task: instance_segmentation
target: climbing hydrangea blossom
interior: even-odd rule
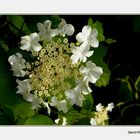
[[[75,105],[82,107],[86,96],[92,92],[90,87],[90,83],[96,84],[97,79],[98,81],[103,73],[102,67],[96,66],[94,62],[88,60],[94,53],[93,47],[95,48],[99,46],[99,42],[97,39],[98,33],[96,29],[92,29],[89,25],[83,27],[82,31],[75,36],[79,44],[73,42],[69,42],[68,37],[69,36],[73,35],[75,29],[72,24],[67,24],[64,19],[58,24],[58,28],[51,28],[52,21],[47,20],[43,23],[37,23],[38,33],[34,33],[21,37],[21,44],[20,49],[25,51],[30,52],[29,54],[32,59],[27,61],[23,57],[21,53],[16,53],[15,55],[11,55],[8,60],[11,65],[14,76],[18,77],[16,81],[18,85],[17,88],[17,93],[23,96],[23,99],[32,104],[32,109],[46,108],[49,115],[51,112],[51,108],[56,108],[59,112],[67,113],[72,106]],[[102,115],[98,113],[105,113],[103,114],[106,118],[106,112],[112,110],[114,104],[109,104],[105,112],[102,106],[97,106],[97,113],[94,119],[96,120],[90,119],[95,123],[100,123],[96,116]],[[66,124],[66,120],[63,117],[64,125]],[[59,119],[55,121],[58,123]]]

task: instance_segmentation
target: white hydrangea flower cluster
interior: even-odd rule
[[[104,107],[100,102],[96,107],[96,111],[98,112],[95,112],[95,116],[90,119],[90,123],[92,126],[99,125],[105,125],[106,124],[106,120],[107,122],[109,118],[108,116],[108,112],[111,112],[114,107],[114,104],[113,103],[109,103],[107,107]]]
[[[24,99],[32,104],[32,108],[35,109],[42,107],[47,108],[49,115],[51,111],[50,107],[52,106],[56,107],[59,111],[68,112],[69,108],[74,104],[78,106],[82,107],[84,99],[86,95],[91,93],[92,91],[89,86],[89,82],[95,84],[98,79],[99,79],[103,72],[102,68],[97,66],[91,61],[87,61],[87,58],[93,56],[94,50],[90,50],[92,46],[92,48],[96,48],[99,46],[99,42],[97,39],[98,33],[96,29],[92,29],[89,25],[83,27],[82,31],[76,35],[76,38],[79,43],[79,46],[72,42],[70,44],[67,37],[73,35],[75,29],[72,24],[67,24],[63,18],[57,27],[59,28],[53,29],[51,27],[51,21],[47,20],[43,23],[38,23],[37,25],[39,32],[28,35],[21,37],[21,48],[19,49],[32,52],[30,54],[33,60],[27,62],[23,57],[21,53],[16,53],[15,55],[11,55],[8,60],[11,65],[14,76],[18,77],[17,82],[18,86],[17,87],[18,90],[17,93],[22,95]]]

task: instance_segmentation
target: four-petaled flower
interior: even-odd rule
[[[57,29],[51,29],[51,21],[50,20],[46,20],[43,24],[41,23],[37,23],[37,25],[39,32],[40,40],[45,40],[49,41],[53,38],[51,37],[54,37],[59,34],[59,30]]]
[[[75,103],[76,105],[81,107],[83,104],[84,97],[81,93],[81,87],[79,86],[77,86],[73,89],[67,89],[65,92],[65,94],[67,98],[73,106]]]
[[[79,59],[81,62],[86,62],[87,61],[87,57],[90,57],[93,53],[95,51],[89,51],[90,49],[90,45],[89,47],[86,43],[82,43],[79,47],[76,47],[76,46],[71,49],[71,50],[73,54],[71,57],[72,64],[74,64],[78,62]]]
[[[111,112],[114,107],[114,104],[113,103],[109,103],[106,109],[107,111]]]
[[[103,107],[101,103],[100,102],[97,106],[96,104],[96,111],[98,112],[103,111],[104,105]]]
[[[42,47],[39,43],[40,39],[38,34],[37,33],[33,33],[28,36],[29,35],[27,35],[23,37],[21,37],[21,45],[20,49],[23,50],[29,51],[33,51],[37,52],[41,50],[42,48]]]
[[[24,79],[26,80],[21,81],[17,79],[16,81],[18,84],[17,89],[18,87],[18,91],[15,93],[18,93],[22,95],[24,99],[25,100],[29,102],[31,102],[32,106],[32,109],[36,109],[37,108],[41,106],[39,104],[42,102],[41,99],[38,98],[37,95],[33,94],[30,93],[32,89],[32,88],[29,82],[29,79]]]
[[[66,24],[66,22],[63,18],[61,22],[58,26],[59,34],[64,37],[65,35],[65,34],[69,36],[71,36],[74,32],[75,29],[74,28],[71,24]]]
[[[18,53],[14,54],[16,55],[11,55],[8,59],[8,60],[11,65],[13,72],[14,72],[13,75],[17,77],[24,77],[26,73],[23,69],[26,68],[25,62],[26,62],[24,58],[23,59],[22,54]]]
[[[26,79],[22,81],[17,79],[16,81],[18,84],[17,89],[19,90],[16,92],[22,95],[29,94],[32,89],[32,88],[29,82],[29,79]]]
[[[88,44],[90,46],[96,48],[99,46],[99,41],[97,39],[98,33],[96,29],[94,27],[93,29],[88,25],[86,26],[84,26],[82,30],[82,32],[78,33],[76,36],[77,41],[81,42],[80,43],[84,42]]]
[[[103,72],[102,68],[97,66],[93,63],[90,61],[89,60],[86,64],[87,67],[81,67],[80,70],[81,74],[83,74],[84,78],[83,80],[86,80],[91,82],[92,83],[97,83],[95,82],[99,79]]]
[[[65,114],[68,110],[67,105],[67,101],[65,100],[58,101],[57,97],[53,96],[51,100],[50,106],[51,105],[52,106],[56,106],[57,107],[60,112],[62,110]]]

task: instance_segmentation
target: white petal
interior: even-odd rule
[[[53,96],[51,100],[50,106],[51,105],[52,106],[56,106],[58,102],[57,97],[55,97]]]
[[[89,37],[90,33],[91,35],[92,28],[88,25],[86,26],[84,26],[82,30],[82,32],[85,36],[86,38]]]
[[[41,103],[39,99],[37,98],[35,98],[32,102],[32,109],[35,109],[41,106],[39,104]]]
[[[55,123],[58,124],[60,120],[60,118],[59,118],[55,120]]]
[[[29,102],[32,102],[34,98],[33,94],[32,94],[26,93],[28,94],[23,94],[24,101],[25,100]]]
[[[86,79],[84,82],[83,80],[82,93],[85,95],[87,95],[92,92],[92,91],[89,86],[88,83],[88,81]]]
[[[55,37],[55,36],[59,35],[59,30],[57,29],[53,29],[52,31],[51,29],[50,35],[51,37]]]
[[[44,27],[47,29],[50,29],[51,27],[51,21],[50,20],[46,20],[44,23]]]
[[[67,100],[69,100],[72,105],[75,104],[75,94],[73,89],[67,89],[65,92],[65,94],[67,98]]]
[[[63,18],[62,21],[59,23],[58,28],[63,28],[66,24],[66,22]]]
[[[89,71],[87,68],[82,66],[83,67],[80,67],[79,71],[82,73],[88,73]]]
[[[93,28],[91,32],[90,36],[92,36],[92,38],[96,38],[98,35],[98,30],[97,32],[96,28]]]
[[[107,111],[111,112],[114,107],[114,105],[115,104],[112,103],[108,104],[108,105],[106,109]]]
[[[42,32],[44,29],[44,27],[42,23],[37,23],[37,26],[38,30]]]
[[[74,54],[70,57],[70,58],[72,62],[72,64],[76,64],[78,62],[79,58],[79,56]]]
[[[36,33],[32,33],[31,35],[30,33],[30,37],[31,43],[33,41],[38,42],[39,40],[39,35]]]
[[[94,51],[88,51],[87,53],[86,51],[86,56],[89,57],[93,55]]]
[[[63,110],[64,114],[65,113],[68,111],[67,104],[66,100],[62,100],[61,102],[60,100],[57,106],[59,111]]]
[[[86,65],[88,69],[92,69],[96,66],[92,61],[88,61],[86,64]]]
[[[25,44],[21,46],[20,49],[23,50],[30,51],[30,44]]]
[[[39,43],[35,43],[37,44],[34,44],[33,49],[35,52],[39,52],[42,48],[42,47]]]
[[[89,77],[88,78],[91,83],[97,83],[95,82],[99,79],[98,78],[94,76],[96,75],[89,74]]]
[[[76,40],[81,43],[82,42],[86,41],[85,40],[85,35],[84,37],[83,32],[82,34],[81,32],[76,35]]]
[[[65,117],[63,117],[63,121],[62,126],[68,125],[67,124],[67,118]]]
[[[93,118],[90,119],[90,123],[92,126],[96,125],[96,120]]]
[[[97,106],[96,104],[96,111],[99,112],[103,110],[103,107],[101,103],[100,102]]]
[[[84,98],[84,96],[80,93],[78,96],[78,98],[75,104],[81,107],[82,107]]]
[[[23,43],[24,44],[28,42],[30,42],[30,36],[26,35],[26,36],[21,37],[21,45]]]
[[[71,51],[73,54],[78,54],[79,50],[80,52],[79,47],[73,47],[72,46]]]
[[[91,47],[97,48],[99,45],[99,41],[95,38],[91,40],[90,39]]]
[[[66,26],[65,24],[65,29],[64,33],[68,35],[69,36],[71,36],[74,32],[74,28],[71,24],[67,24]]]
[[[87,58],[84,56],[80,58],[80,61],[84,63],[87,61]]]

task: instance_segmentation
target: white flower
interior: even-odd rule
[[[41,50],[42,46],[38,43],[40,41],[39,36],[37,33],[33,33],[28,36],[29,35],[27,35],[23,37],[21,37],[21,45],[20,49],[23,50],[29,51],[33,51],[37,52]]]
[[[97,121],[93,118],[90,119],[90,124],[93,126],[97,125],[96,122]]]
[[[96,104],[96,111],[98,112],[103,111],[104,105],[103,107],[101,103],[100,102],[97,106]]]
[[[30,92],[32,89],[32,88],[29,82],[29,79],[24,79],[26,80],[21,81],[17,79],[16,81],[18,84],[17,89],[18,87],[18,91],[15,93],[18,93],[22,95],[30,93]]]
[[[87,61],[87,57],[90,57],[93,53],[95,51],[89,51],[90,49],[90,45],[89,47],[86,43],[82,43],[79,47],[76,47],[76,46],[71,49],[71,50],[73,54],[70,59],[71,59],[73,65],[74,64],[78,62],[79,59],[81,62],[86,62]]]
[[[62,109],[65,114],[68,110],[67,105],[67,104],[66,100],[64,100],[58,101],[57,97],[53,96],[51,100],[50,106],[51,105],[52,106],[56,106],[60,112]]]
[[[42,101],[41,99],[36,96],[38,95],[32,94],[33,95],[32,98],[31,102],[32,106],[32,109],[36,109],[37,108],[41,106],[39,105],[43,102]]]
[[[24,58],[23,59],[22,54],[18,53],[15,54],[17,55],[11,55],[8,59],[8,60],[11,65],[13,72],[14,72],[13,75],[17,77],[24,77],[25,75],[25,71],[22,69],[26,68],[25,62],[26,62]]]
[[[50,20],[46,20],[43,24],[41,23],[37,23],[37,25],[39,32],[40,40],[45,40],[49,41],[53,38],[51,37],[54,37],[59,34],[59,30],[57,29],[51,29],[51,21]]]
[[[67,121],[66,117],[62,117],[62,126],[63,126],[67,125]],[[59,118],[54,121],[56,122],[54,123],[59,124],[61,119]]]
[[[106,109],[107,111],[111,112],[114,107],[114,104],[113,103],[109,103]]]
[[[83,104],[84,97],[81,93],[81,87],[79,86],[77,86],[73,89],[69,89],[65,91],[65,94],[67,98],[73,106],[75,104],[81,107]]]
[[[86,80],[84,81],[82,81],[78,79],[76,79],[76,81],[74,82],[76,82],[78,87],[80,88],[82,93],[85,95],[86,95],[92,92],[92,91],[89,86],[88,83],[90,82]]]
[[[99,41],[97,39],[98,33],[96,29],[95,28],[93,29],[88,25],[86,26],[84,26],[82,30],[82,32],[78,33],[76,36],[77,41],[81,42],[79,43],[86,42],[91,46],[95,48],[97,48],[99,45]]]
[[[25,100],[32,103],[32,109],[36,109],[36,108],[41,106],[39,105],[41,102],[41,100],[36,96],[38,95],[32,94],[30,93],[32,89],[32,88],[29,82],[29,79],[24,79],[26,80],[21,81],[17,79],[16,81],[18,84],[17,89],[18,87],[18,91],[15,93],[18,93],[22,95],[24,100]]]
[[[92,83],[97,83],[95,82],[99,79],[103,72],[102,68],[97,66],[93,63],[90,61],[89,60],[86,64],[87,67],[82,67],[80,68],[80,72],[83,74],[84,78],[83,80],[87,80],[91,82]]]
[[[63,18],[61,22],[58,26],[59,32],[60,35],[64,37],[65,35],[65,34],[69,36],[71,36],[74,32],[74,27],[70,24],[66,24],[66,22]]]

